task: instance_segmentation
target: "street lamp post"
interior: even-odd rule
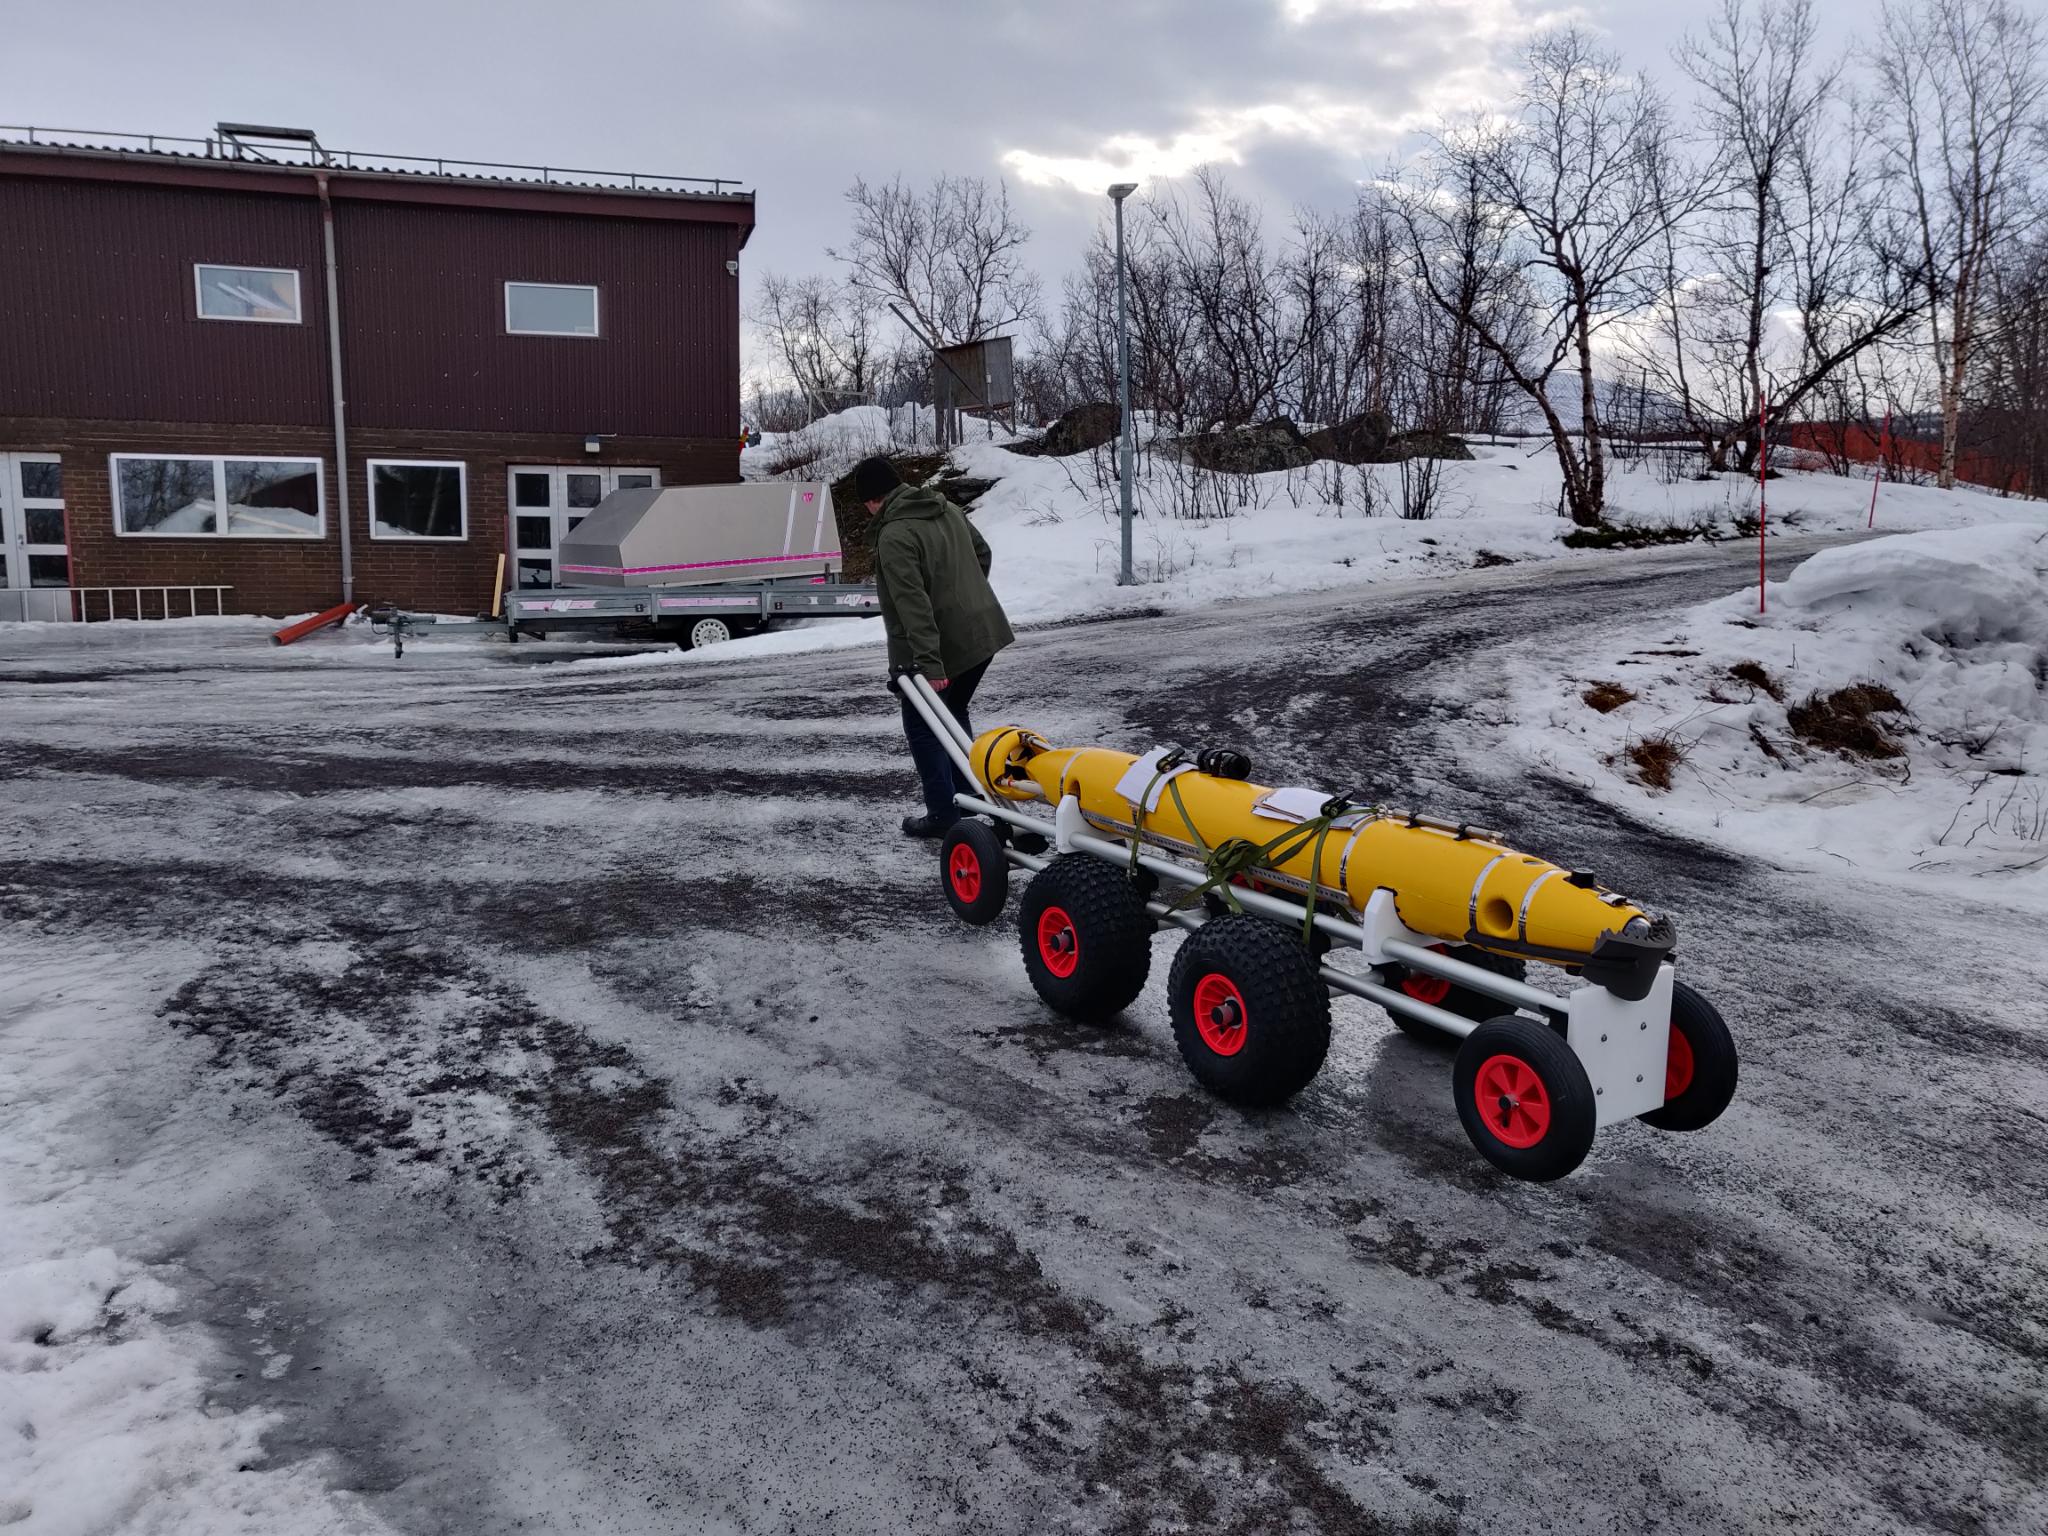
[[[1118,585],[1133,585],[1132,557],[1134,429],[1130,394],[1129,345],[1123,212],[1124,200],[1138,188],[1135,183],[1118,183],[1107,189],[1115,208],[1116,241],[1120,454],[1120,545],[1121,555]]]

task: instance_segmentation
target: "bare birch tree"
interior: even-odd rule
[[[929,338],[944,346],[984,339],[1027,322],[1039,312],[1039,280],[1022,255],[1031,233],[1012,209],[1005,183],[976,177],[939,176],[923,189],[909,187],[900,176],[885,183],[857,179],[845,196],[854,216],[848,243],[827,253],[846,266],[848,284],[879,302],[900,304]]]
[[[1965,398],[1991,295],[1991,282],[2024,207],[2030,150],[2047,96],[2040,17],[2005,0],[1923,0],[1911,7],[1888,0],[1872,65],[1879,87],[1878,142],[1902,196],[1904,227],[1919,247],[1927,315],[1926,338],[1939,395],[1943,435],[1938,484],[1952,488]]]
[[[1795,413],[1857,354],[1902,331],[1922,303],[1913,268],[1884,239],[1877,176],[1842,147],[1855,139],[1839,61],[1820,59],[1810,0],[1726,0],[1703,33],[1688,36],[1677,51],[1678,62],[1699,89],[1699,122],[1710,151],[1709,195],[1690,220],[1666,219],[1661,246],[1661,277],[1651,323],[1641,328],[1631,356],[1701,446],[1710,470],[1724,470],[1738,444],[1745,470],[1759,449],[1759,409],[1768,404],[1775,417]],[[1695,190],[1666,188],[1665,198],[1696,199]]]
[[[1447,258],[1469,235],[1459,227],[1467,207],[1481,214],[1489,283],[1518,282],[1534,324],[1534,345],[1524,349],[1499,324],[1505,307],[1469,315],[1473,335],[1539,412],[1553,439],[1563,474],[1565,506],[1577,524],[1598,524],[1604,515],[1607,467],[1601,438],[1595,343],[1602,331],[1643,303],[1656,277],[1656,247],[1668,224],[1690,210],[1665,191],[1683,183],[1665,172],[1672,154],[1662,101],[1576,26],[1539,35],[1525,53],[1523,82],[1508,122],[1480,124],[1441,136],[1400,204],[1420,280],[1433,303],[1448,316],[1465,312]]]
[[[766,274],[748,316],[770,342],[785,373],[815,414],[846,400],[872,395],[883,352],[876,304],[868,294],[818,275],[795,278]]]

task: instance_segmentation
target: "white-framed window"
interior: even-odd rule
[[[558,284],[508,281],[505,285],[505,321],[507,334],[596,338],[600,335],[598,289],[594,285]]]
[[[370,528],[372,539],[450,542],[467,540],[466,467],[461,461],[419,461],[369,460],[366,466],[369,484]]]
[[[109,456],[116,534],[125,537],[181,537],[255,539],[319,539],[324,537],[324,466],[318,459],[118,453]]]
[[[286,324],[302,324],[299,271],[202,263],[194,265],[197,314],[201,319]]]

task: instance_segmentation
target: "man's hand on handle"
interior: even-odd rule
[[[933,689],[942,692],[948,688],[949,680],[943,677],[936,677],[927,679]]]

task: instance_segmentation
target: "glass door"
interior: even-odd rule
[[[68,620],[73,616],[68,590],[71,585],[61,461],[55,454],[0,453],[0,619]],[[29,596],[34,589],[53,589],[39,599]]]
[[[659,487],[660,481],[657,469],[558,465],[554,466],[513,466],[510,471],[514,584],[523,589],[553,587],[560,542],[613,490]]]

